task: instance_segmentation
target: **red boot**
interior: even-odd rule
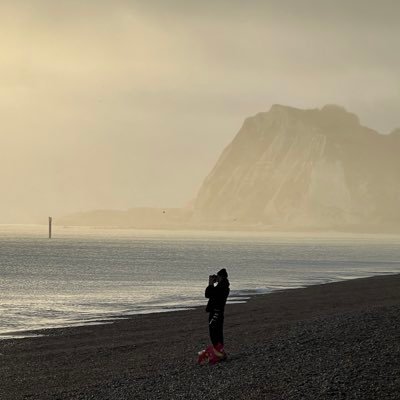
[[[214,347],[214,353],[217,359],[217,362],[226,360],[227,356],[225,351],[224,348],[223,344],[219,343],[215,346]]]

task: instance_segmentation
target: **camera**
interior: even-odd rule
[[[213,281],[215,281],[217,280],[217,275],[214,274],[209,276]]]

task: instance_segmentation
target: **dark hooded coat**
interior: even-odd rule
[[[211,313],[215,312],[219,312],[224,313],[225,306],[230,290],[229,286],[230,286],[229,280],[227,278],[223,278],[216,286],[212,285],[207,286],[205,293],[205,297],[209,299],[207,304],[206,311]]]

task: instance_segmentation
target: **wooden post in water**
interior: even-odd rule
[[[48,218],[49,224],[49,239],[51,239],[52,235],[52,217],[50,217]]]

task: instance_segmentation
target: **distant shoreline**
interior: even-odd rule
[[[287,235],[300,236],[306,236],[321,235],[324,237],[343,237],[357,235],[364,237],[370,235],[377,236],[400,237],[400,230],[375,231],[339,230],[319,230],[315,229],[301,230],[268,229],[257,227],[245,229],[238,229],[231,227],[219,227],[214,229],[211,227],[190,227],[186,226],[172,227],[147,227],[100,225],[58,225],[57,218],[54,218],[53,229],[56,238],[57,231],[69,232],[75,230],[102,231],[107,231],[114,232],[119,230],[122,232],[132,231],[157,233],[158,232],[163,234],[167,232],[195,234],[207,234],[218,235],[231,234],[244,235],[249,234],[253,235],[257,234],[271,236]],[[9,223],[3,224],[0,223],[0,228],[12,228],[18,227],[22,229],[39,227],[43,228],[43,232],[47,233],[47,223],[17,223],[13,224]]]
[[[327,233],[332,232],[336,233],[371,234],[400,234],[400,226],[388,226],[384,227],[377,225],[365,225],[343,226],[337,226],[328,228],[315,226],[306,227],[261,225],[261,224],[248,225],[222,224],[218,225],[206,224],[159,225],[155,224],[143,225],[117,225],[97,224],[93,225],[87,224],[61,224],[60,226],[67,228],[85,227],[88,228],[115,229],[155,230],[166,231],[210,231],[219,232],[223,231],[236,232],[258,232],[281,233]]]

